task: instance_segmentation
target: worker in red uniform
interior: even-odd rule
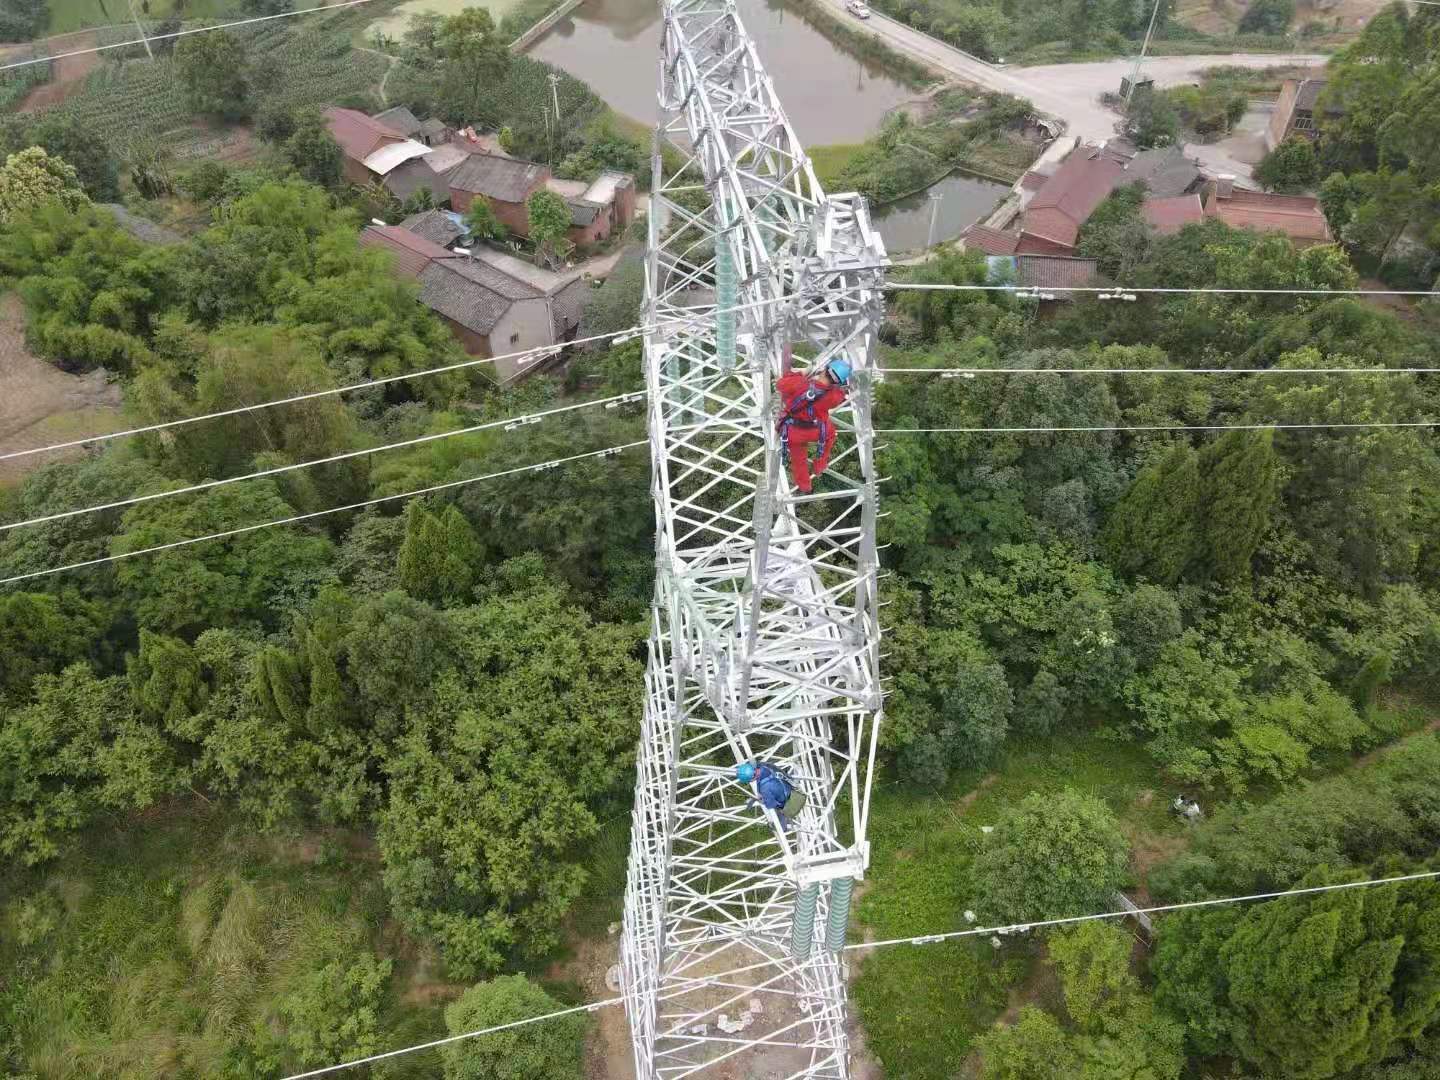
[[[847,361],[835,357],[816,374],[790,370],[787,349],[786,372],[777,381],[777,391],[781,400],[781,412],[777,427],[782,439],[782,454],[790,467],[795,484],[801,493],[811,493],[814,478],[825,471],[836,436],[836,430],[829,418],[830,412],[846,400],[852,369]],[[819,452],[812,466],[809,455],[810,444],[818,444]]]

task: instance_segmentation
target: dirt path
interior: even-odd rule
[[[54,61],[51,81],[35,88],[22,101],[18,107],[17,112],[32,112],[58,105],[79,90],[90,73],[101,65],[101,58],[99,53],[86,53],[82,55],[67,57]],[[92,48],[99,44],[95,31],[81,31],[47,39],[52,54]]]
[[[102,370],[83,376],[71,376],[29,353],[24,340],[25,317],[19,298],[12,293],[0,297],[0,453],[117,429],[120,423],[120,389],[110,383]],[[29,472],[62,456],[77,456],[78,448],[69,452],[0,461],[0,486],[17,482]]]
[[[388,60],[388,65],[384,75],[378,85],[378,93],[382,106],[388,107],[388,100],[387,87],[388,81],[399,61],[399,57],[374,49],[361,46],[355,46],[356,51],[365,52],[384,57]]]

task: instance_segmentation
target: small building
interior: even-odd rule
[[[475,197],[483,197],[490,206],[498,221],[511,232],[521,236],[528,235],[528,210],[526,203],[530,196],[543,188],[549,177],[549,169],[541,164],[482,153],[471,153],[447,174],[451,205],[458,212],[467,213]]]
[[[1126,168],[1124,160],[1102,146],[1086,145],[1077,147],[1035,193],[1022,215],[1016,252],[1022,254],[1073,255],[1080,228],[1099,205],[1115,188],[1125,182]]]
[[[428,152],[428,148],[385,124],[356,110],[332,107],[324,110],[323,115],[330,133],[342,151],[342,173],[348,181],[362,185],[381,178],[404,162]]]
[[[989,256],[1014,256],[1019,239],[1019,234],[1007,232],[987,226],[976,224],[963,231],[960,237],[962,247],[968,251],[980,251]]]
[[[391,251],[397,272],[416,280],[420,288],[418,299],[443,320],[470,356],[499,357],[494,366],[497,381],[504,385],[545,366],[541,363],[507,355],[573,340],[589,290],[589,281],[578,277],[562,278],[501,255],[485,253],[486,257],[473,257],[454,252],[405,227],[369,225],[361,234],[361,244]]]
[[[437,118],[430,118],[421,122],[419,132],[413,137],[431,147],[441,147],[452,141],[455,133],[445,122]]]
[[[632,177],[618,172],[605,171],[592,183],[551,178],[546,181],[547,188],[564,198],[571,212],[572,224],[567,238],[578,246],[594,246],[627,227],[634,218],[635,184]]]
[[[1225,175],[1207,184],[1204,197],[1205,217],[1217,219],[1232,227],[1285,234],[1298,249],[1332,242],[1333,238],[1317,198],[1308,196],[1281,195],[1254,191],[1234,186],[1234,177]]]
[[[1196,192],[1166,197],[1147,197],[1140,207],[1142,217],[1162,236],[1175,234],[1188,225],[1203,222],[1205,215],[1200,195]]]
[[[461,216],[453,211],[433,209],[405,218],[401,223],[401,227],[416,234],[440,247],[448,249],[457,245],[464,246],[470,236]]]
[[[374,115],[372,119],[407,138],[416,138],[421,128],[421,121],[406,107],[402,105],[390,108]]]
[[[1265,133],[1266,148],[1272,150],[1292,134],[1301,134],[1313,139],[1318,136],[1316,111],[1319,105],[1319,99],[1327,83],[1325,78],[1285,79]],[[1331,109],[1328,115],[1339,115],[1338,110]]]
[[[1093,287],[1099,280],[1098,262],[1094,259],[1078,257],[1021,254],[1015,258],[1015,282],[1019,287],[1047,290]],[[1055,295],[1055,301],[1069,301],[1075,299],[1072,293],[1060,292]]]

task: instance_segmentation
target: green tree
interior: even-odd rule
[[[1139,991],[1139,982],[1129,970],[1133,941],[1129,933],[1116,925],[1094,921],[1059,930],[1051,934],[1048,943],[1049,956],[1059,973],[1067,1011],[1079,1027],[1092,1032],[1103,1030],[1108,1022],[1122,1014]]]
[[[124,679],[99,679],[82,662],[56,675],[41,675],[34,681],[34,702],[0,717],[0,854],[29,867],[57,856],[66,837],[84,827],[100,811],[142,810],[175,787],[177,775],[170,748],[160,734],[132,717]]]
[[[488,201],[482,197],[478,197],[473,200],[465,219],[466,226],[471,236],[477,239],[488,240],[498,240],[504,237],[506,230],[496,217]]]
[[[489,126],[498,118],[485,113],[486,90],[502,80],[511,62],[507,43],[501,40],[490,13],[482,7],[472,7],[443,20],[435,35],[435,45],[444,62],[444,86],[451,111],[468,123]]]
[[[428,511],[420,501],[414,501],[407,507],[405,539],[399,551],[396,574],[400,587],[413,597],[441,606],[457,606],[468,602],[481,566],[481,545],[473,529],[453,504],[448,504],[438,514]]]
[[[1254,33],[1277,36],[1286,33],[1295,15],[1295,0],[1254,0],[1242,17],[1238,28],[1241,33]]]
[[[504,564],[495,594],[477,606],[449,613],[459,657],[454,669],[434,681],[432,700],[407,708],[403,732],[386,760],[389,785],[379,831],[384,880],[395,913],[411,931],[436,939],[443,949],[448,969],[461,978],[497,969],[509,955],[540,956],[558,941],[557,926],[582,887],[585,841],[596,832],[594,800],[625,786],[634,737],[639,677],[630,629],[593,623],[544,580],[540,562],[533,558]]]
[[[984,1080],[1069,1080],[1078,1074],[1080,1060],[1071,1040],[1049,1013],[1032,1005],[1025,1005],[1013,1025],[994,1027],[975,1042],[981,1056],[980,1077]]]
[[[1142,149],[1171,145],[1180,138],[1180,118],[1178,110],[1167,95],[1162,91],[1141,92],[1134,95],[1126,113],[1124,132],[1126,136]]]
[[[1139,211],[1145,197],[1144,184],[1132,184],[1118,189],[1107,198],[1081,227],[1078,242],[1078,252],[1083,256],[1097,259],[1102,272],[1114,280],[1130,282],[1137,267],[1145,261],[1154,232]]]
[[[215,32],[193,35],[183,38],[175,48],[174,59],[177,75],[186,92],[191,110],[224,121],[245,120],[250,114],[248,63],[245,46],[239,35]]]
[[[334,188],[340,181],[343,161],[341,151],[318,112],[309,111],[296,118],[293,131],[283,142],[283,156],[306,181],[328,188]]]
[[[553,264],[564,257],[570,245],[566,237],[571,225],[571,212],[564,200],[558,194],[542,189],[531,195],[527,203],[529,237],[546,260]]]
[[[1239,431],[1227,433],[1201,451],[1199,466],[1203,479],[1203,531],[1210,561],[1218,578],[1229,583],[1248,579],[1253,557],[1269,529],[1279,501],[1281,486],[1281,465],[1274,448],[1273,431],[1252,432]]]
[[[572,1014],[558,1019],[446,1045],[441,1049],[444,1080],[571,1080],[582,1073],[583,1041],[588,1019],[582,1014]],[[474,985],[445,1009],[446,1026],[453,1035],[558,1011],[563,1006],[523,975],[507,975]]]
[[[8,155],[35,146],[42,148],[53,158],[60,158],[73,167],[87,195],[95,201],[115,201],[119,195],[118,162],[105,132],[96,128],[91,122],[56,111],[10,117],[0,120],[0,155]]]
[[[1302,192],[1312,189],[1319,178],[1319,164],[1312,140],[1304,136],[1297,135],[1286,139],[1268,153],[1254,169],[1254,177],[1266,190],[1284,192]]]
[[[9,156],[0,172],[0,224],[8,224],[31,209],[53,200],[68,211],[74,212],[87,205],[88,201],[75,170],[63,160],[52,157],[40,147],[30,147]]]
[[[210,627],[246,624],[273,627],[284,618],[286,603],[311,594],[332,575],[333,547],[326,538],[289,528],[272,528],[188,547],[182,547],[119,563],[116,576],[131,611],[141,627],[172,635],[194,635]],[[280,497],[273,481],[252,481],[246,484],[216,488],[190,498],[160,500],[131,507],[111,545],[111,554],[119,554],[292,516],[294,510]]]
[[[1178,441],[1157,455],[1140,472],[1121,501],[1113,509],[1101,535],[1112,565],[1129,574],[1146,577],[1160,584],[1171,585],[1177,582],[1194,560],[1200,546],[1198,533],[1201,487],[1197,456],[1189,445]]]
[[[999,919],[1021,923],[1106,909],[1125,878],[1128,846],[1112,812],[1102,801],[1067,788],[1061,792],[1029,795],[1000,819],[974,859],[973,875],[987,912]]]
[[[1263,905],[1234,914],[1198,913],[1179,916],[1179,937],[1204,950],[1188,957],[1171,948],[1157,949],[1154,966],[1160,995],[1179,1004],[1220,1036],[1217,1043],[1269,1075],[1329,1077],[1387,1060],[1440,1016],[1440,896],[1430,881],[1400,887],[1347,890]],[[1307,885],[1347,880],[1321,871],[1303,880]]]
[[[296,988],[281,999],[278,1008],[286,1023],[285,1037],[300,1067],[309,1068],[372,1054],[380,1049],[379,1015],[392,964],[366,952],[347,961],[333,961],[318,970],[309,972]]]
[[[16,592],[0,596],[0,656],[5,657],[0,669],[0,708],[7,698],[18,702],[25,696],[34,677],[41,674],[54,674],[78,660],[83,660],[98,651],[107,622],[102,607],[68,590],[59,594]]]

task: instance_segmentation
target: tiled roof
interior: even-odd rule
[[[572,226],[583,227],[590,225],[595,219],[602,207],[581,199],[565,200],[571,212]]]
[[[1313,111],[1320,95],[1327,83],[1327,79],[1319,78],[1307,78],[1299,82],[1295,103],[1295,108]]]
[[[976,250],[993,255],[1009,255],[1014,253],[1019,239],[1017,235],[981,225],[973,225],[961,235],[966,250]]]
[[[1124,181],[1125,171],[1123,163],[1100,147],[1080,146],[1064,160],[1056,171],[1035,194],[1024,214],[1021,230],[1072,247],[1078,236],[1079,228],[1116,186]]]
[[[483,154],[471,154],[468,159],[457,166],[448,178],[451,187],[458,190],[480,194],[501,201],[515,203],[524,202],[536,186],[544,180],[548,171],[545,166],[535,163]]]
[[[1179,147],[1146,150],[1135,154],[1126,167],[1126,176],[1122,178],[1121,183],[1143,181],[1151,195],[1164,197],[1183,194],[1199,179],[1200,171],[1194,162],[1187,159]]]
[[[400,141],[405,138],[401,133],[375,119],[355,110],[331,107],[324,110],[324,115],[329,131],[347,157],[360,162],[382,144],[389,141]]]
[[[1275,195],[1236,188],[1228,198],[1218,198],[1212,188],[1205,201],[1204,213],[1233,227],[1282,232],[1292,239],[1310,242],[1331,242],[1333,238],[1317,199],[1311,197]]]
[[[419,132],[424,135],[431,137],[442,135],[448,130],[448,126],[441,120],[433,117],[421,122],[419,128]]]
[[[462,147],[454,144],[447,144],[433,149],[425,156],[425,160],[437,174],[444,174],[470,158],[472,154]]]
[[[535,299],[544,296],[540,291],[505,275],[485,264],[464,257],[433,261],[420,275],[422,303],[464,327],[486,336],[516,301]]]
[[[1034,191],[1039,190],[1049,178],[1046,174],[1030,170],[1025,173],[1021,178],[1020,182],[1021,186],[1027,190]]]
[[[396,269],[413,277],[418,277],[435,260],[456,260],[460,258],[453,253],[423,237],[402,227],[387,225],[382,226],[372,225],[362,231],[360,241],[363,245],[384,248],[391,251],[395,257]]]
[[[407,107],[400,105],[375,114],[373,119],[393,129],[402,135],[408,137],[413,136],[422,129],[422,124]]]
[[[1091,286],[1097,281],[1098,265],[1095,259],[1044,255],[1021,255],[1016,257],[1016,284],[1028,287],[1050,288]]]
[[[1153,197],[1145,199],[1140,208],[1143,217],[1160,235],[1168,235],[1178,232],[1188,224],[1202,222],[1205,216],[1199,194],[1191,193],[1169,197]]]
[[[562,340],[570,331],[578,326],[582,310],[588,301],[592,288],[588,279],[576,278],[551,295],[551,307],[556,341]]]
[[[437,209],[432,209],[406,218],[401,224],[402,228],[417,235],[434,244],[444,247],[466,234],[464,228],[445,212]]]

